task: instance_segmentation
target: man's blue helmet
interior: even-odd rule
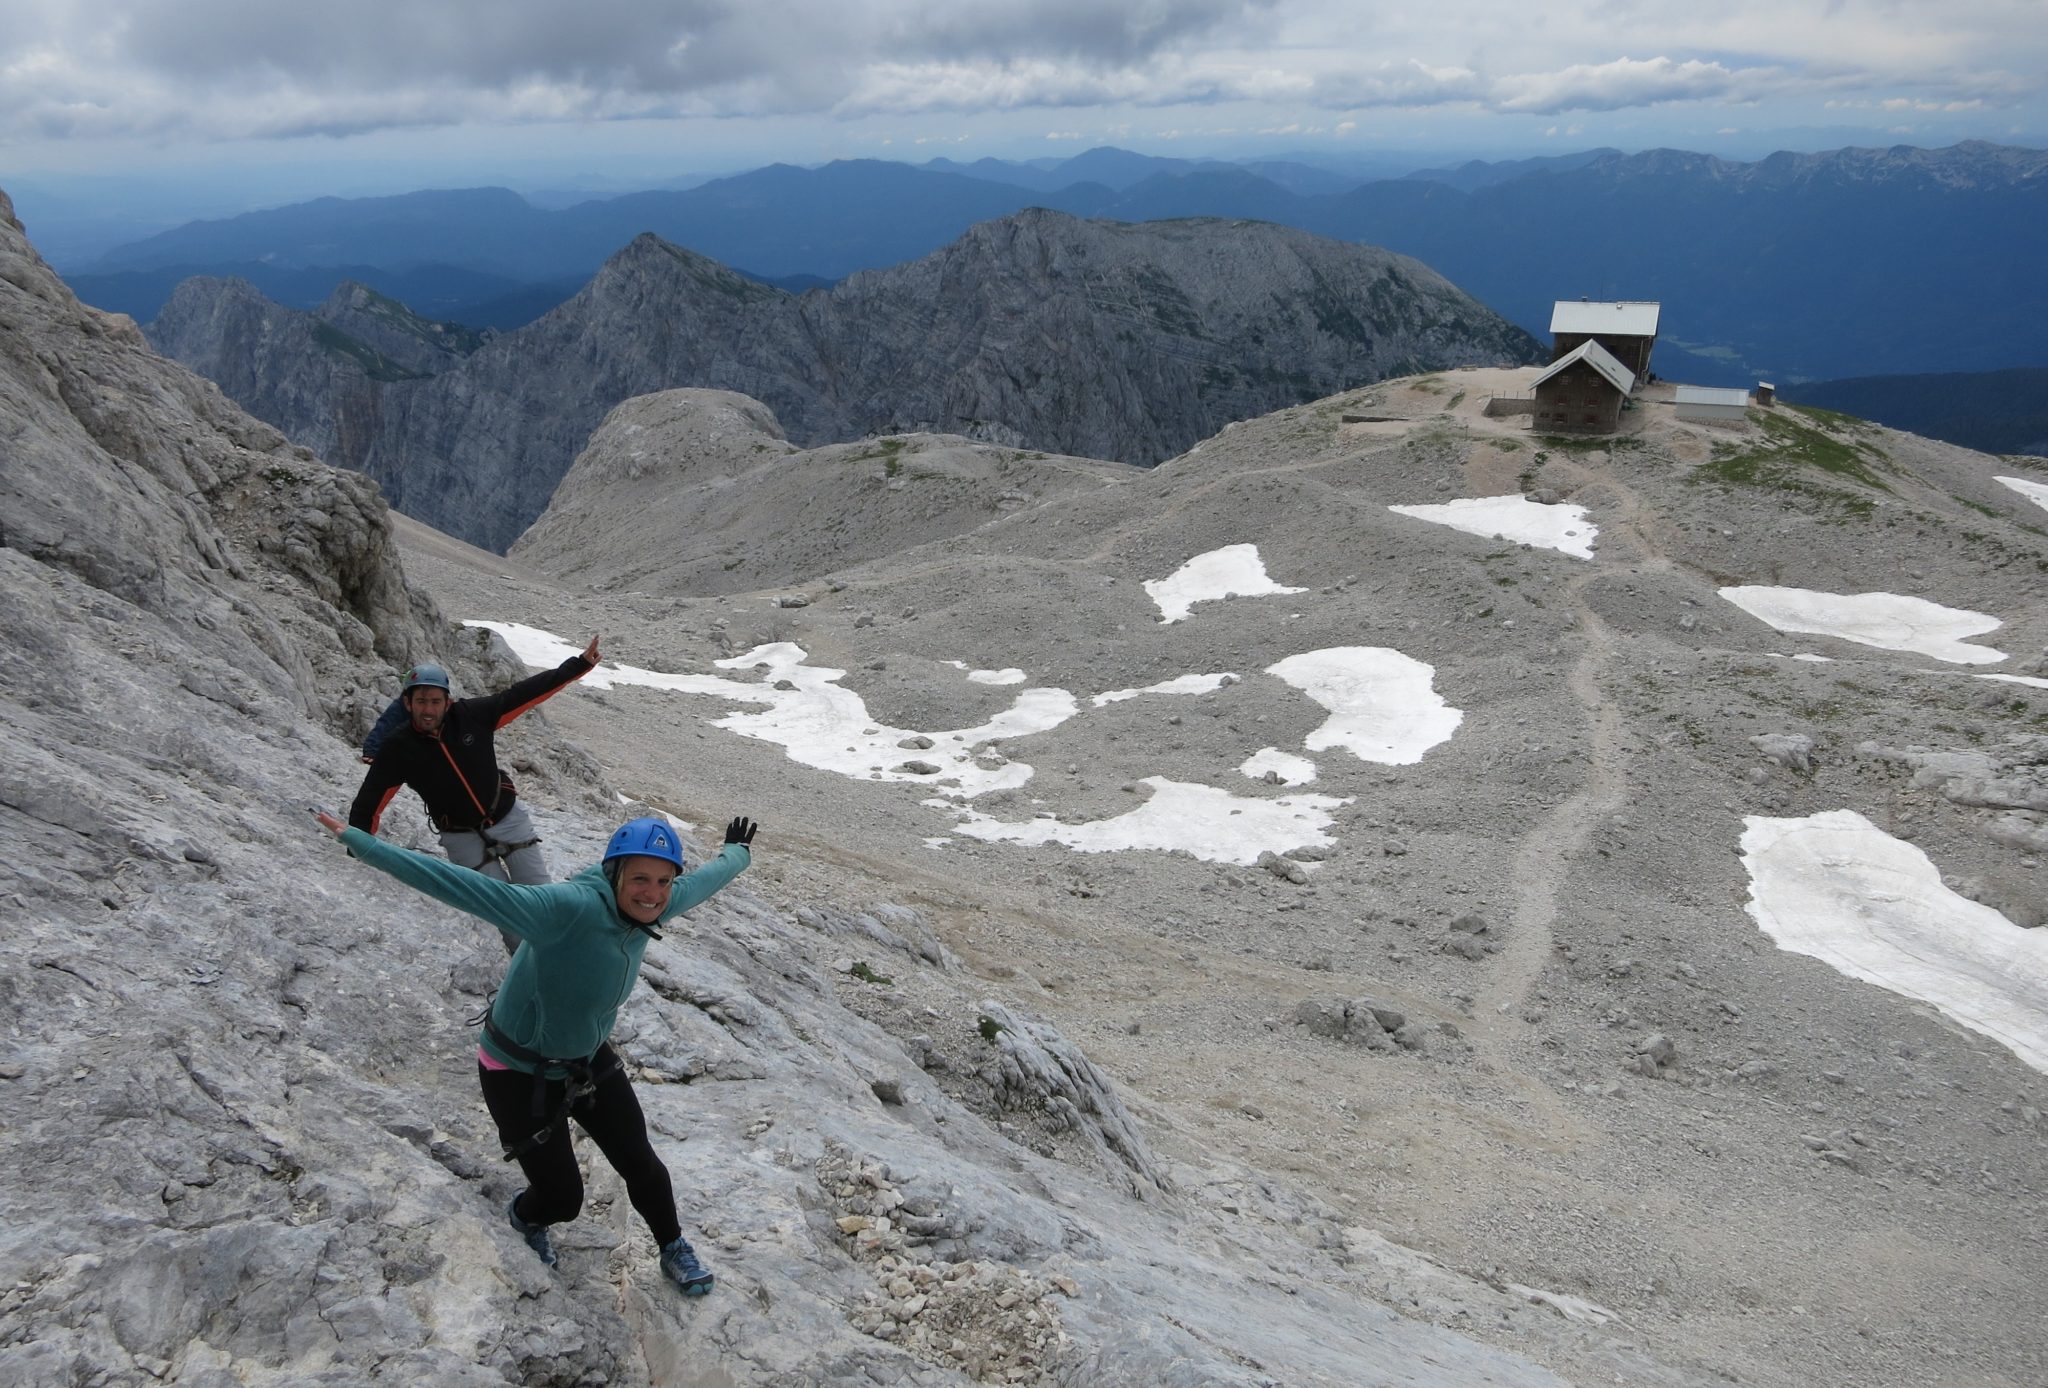
[[[442,666],[432,663],[420,663],[403,671],[400,694],[404,695],[419,687],[434,687],[452,693],[450,677]]]
[[[679,839],[671,824],[661,817],[641,817],[628,822],[616,830],[610,838],[602,860],[606,864],[627,856],[649,856],[671,863],[680,871],[684,865]]]

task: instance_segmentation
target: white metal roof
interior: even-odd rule
[[[1657,301],[1609,301],[1561,300],[1555,302],[1550,327],[1551,333],[1600,333],[1622,336],[1653,336],[1657,333],[1660,307]]]
[[[1750,393],[1744,388],[1722,388],[1686,385],[1677,385],[1675,389],[1675,404],[1725,405],[1748,406]]]
[[[1595,340],[1590,339],[1555,362],[1531,382],[1532,390],[1576,362],[1585,361],[1624,395],[1631,393],[1635,382],[1634,374]]]

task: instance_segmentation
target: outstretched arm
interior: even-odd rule
[[[572,902],[561,899],[579,889],[560,883],[533,885],[505,883],[485,874],[389,844],[357,828],[351,828],[324,811],[314,811],[319,822],[345,844],[352,855],[426,895],[542,945],[569,934]]]
[[[728,825],[725,844],[720,854],[675,882],[661,919],[668,921],[708,899],[746,868],[751,862],[751,846],[757,827],[749,818],[738,817]]]
[[[475,709],[478,714],[489,719],[492,727],[501,728],[571,683],[583,677],[599,663],[599,636],[593,636],[583,652],[566,659],[555,669],[530,676],[495,694],[464,701],[465,706]]]

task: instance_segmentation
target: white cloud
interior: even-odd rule
[[[1550,114],[1582,110],[1603,111],[1680,100],[1692,100],[1735,95],[1739,86],[1748,90],[1776,75],[1764,70],[1750,70],[1739,75],[1719,63],[1658,57],[1644,60],[1621,58],[1600,65],[1574,65],[1554,72],[1522,74],[1497,81],[1490,94],[1490,104],[1499,111]]]

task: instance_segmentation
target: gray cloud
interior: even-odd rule
[[[1535,117],[1692,103],[1975,100],[2008,108],[2042,100],[2048,64],[2048,26],[2013,28],[2009,0],[1859,0],[1803,10],[1771,0],[1730,0],[1725,12],[1685,0],[1615,0],[1595,15],[1529,11],[1525,0],[1442,0],[1400,13],[1313,0],[619,0],[371,0],[319,8],[258,0],[9,0],[9,22],[0,29],[0,143],[99,135],[194,139],[359,133],[378,129],[699,116],[861,116],[1242,104],[1281,111],[1449,108]],[[1732,37],[1760,45],[1755,56],[1735,57],[1723,47]]]
[[[1103,0],[1040,0],[1029,4],[995,0],[920,0],[897,16],[885,50],[944,61],[981,60],[1005,63],[1042,58],[1063,59],[1100,67],[1125,67],[1142,63],[1166,51],[1236,26],[1244,20],[1276,9],[1280,0],[1152,0],[1148,3],[1107,3]]]

